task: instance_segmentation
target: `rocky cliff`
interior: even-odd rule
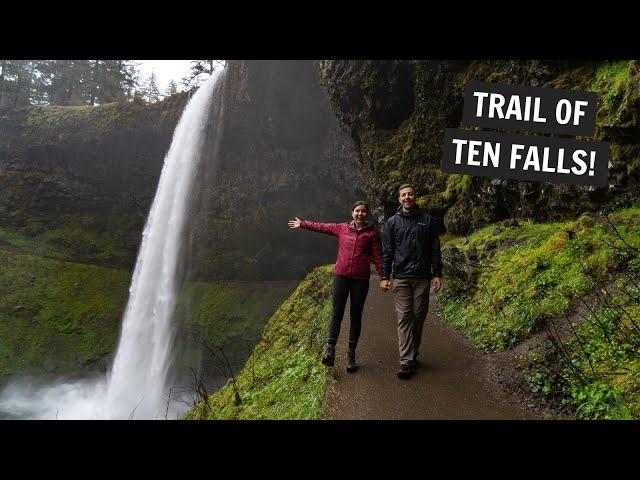
[[[193,249],[191,269],[196,276],[218,276],[222,271],[227,277],[276,279],[283,278],[300,278],[317,264],[335,261],[335,241],[325,236],[289,230],[286,222],[295,216],[329,222],[350,220],[350,204],[364,196],[364,185],[350,139],[342,132],[319,82],[318,73],[312,61],[230,61],[224,87],[222,130],[218,147],[211,141],[203,173],[205,188],[198,197],[194,208],[195,234],[190,243]]]
[[[184,93],[154,105],[110,104],[94,107],[32,107],[16,110],[0,109],[0,221],[3,227],[67,250],[71,259],[128,268],[134,261],[143,225],[172,133],[186,100]]]
[[[285,222],[294,215],[326,221],[341,221],[349,218],[348,206],[363,194],[362,181],[349,140],[340,130],[322,89],[312,61],[233,61],[229,63],[223,95],[224,112],[222,125],[212,128],[200,181],[194,193],[193,234],[189,239],[192,277],[200,279],[240,278],[263,279],[298,278],[319,263],[332,262],[336,249],[331,239],[289,231]],[[2,227],[65,251],[71,260],[128,268],[133,266],[143,227],[173,131],[189,95],[184,92],[152,105],[111,104],[94,107],[35,107],[0,110],[0,220]]]
[[[640,66],[637,61],[609,62],[526,61],[318,61],[321,80],[338,118],[355,143],[360,164],[366,176],[368,189],[383,217],[395,209],[398,185],[406,181],[414,182],[419,187],[420,203],[433,213],[444,218],[445,226],[454,233],[466,233],[476,227],[509,217],[528,217],[545,220],[573,217],[583,212],[628,205],[638,197],[640,178]],[[594,91],[600,94],[595,138],[609,143],[612,149],[608,188],[597,188],[547,184],[445,174],[439,170],[444,129],[459,127],[462,113],[464,86],[471,80]]]
[[[71,374],[107,368],[117,342],[133,266],[146,219],[172,135],[190,93],[182,93],[155,104],[117,103],[93,107],[32,107],[20,109],[0,109],[0,384],[14,374]],[[349,206],[363,194],[361,177],[349,137],[341,131],[320,83],[314,62],[233,61],[228,63],[221,98],[223,110],[220,126],[210,122],[201,170],[193,190],[189,227],[185,235],[185,283],[179,295],[175,318],[185,365],[199,362],[195,341],[204,338],[212,348],[223,348],[234,367],[242,363],[269,315],[291,289],[292,282],[257,282],[253,280],[298,279],[319,264],[335,260],[336,239],[303,231],[289,231],[286,221],[294,216],[325,221],[342,221],[349,218]],[[222,367],[203,354],[204,369],[220,377]]]

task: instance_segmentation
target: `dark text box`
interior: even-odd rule
[[[457,173],[497,178],[567,184],[588,185],[602,187],[606,186],[608,181],[609,145],[603,142],[498,133],[490,132],[468,131],[457,129],[446,129],[443,149],[442,170],[447,173]]]
[[[466,87],[463,114],[461,125],[488,128],[501,128],[567,135],[594,136],[595,126],[597,96],[596,92],[589,92],[482,82],[469,82]],[[499,106],[502,97],[504,104]],[[488,118],[491,113],[494,118]]]

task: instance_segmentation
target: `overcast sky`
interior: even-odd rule
[[[190,60],[136,60],[140,65],[140,71],[142,79],[146,80],[151,74],[152,70],[155,71],[159,90],[163,95],[171,80],[173,79],[178,87],[178,91],[185,89],[180,84],[181,80],[189,73],[190,67]]]

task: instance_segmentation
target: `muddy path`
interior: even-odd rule
[[[494,361],[462,336],[458,331],[442,323],[437,315],[437,300],[432,293],[430,310],[424,326],[420,358],[424,365],[408,380],[398,379],[395,374],[398,364],[397,330],[392,292],[384,293],[379,289],[377,280],[373,278],[364,311],[362,332],[356,357],[361,369],[350,375],[345,369],[346,340],[349,325],[348,308],[343,323],[336,354],[336,365],[332,369],[334,381],[330,383],[327,393],[327,413],[325,417],[329,419],[536,419],[541,417],[524,404],[521,398],[502,385],[500,376],[504,374],[504,363],[497,369]]]

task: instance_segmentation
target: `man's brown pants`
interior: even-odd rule
[[[393,279],[393,290],[398,323],[398,331],[400,363],[409,363],[417,358],[421,341],[423,325],[425,320],[429,305],[429,301],[430,279],[408,278],[410,279]]]

